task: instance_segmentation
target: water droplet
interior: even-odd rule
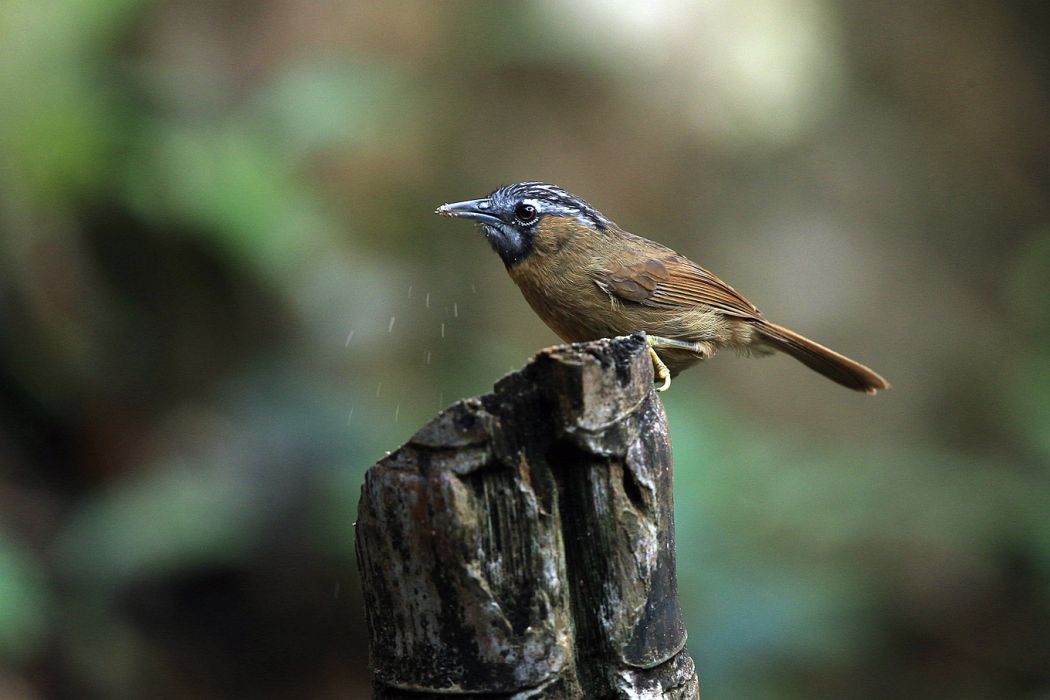
[[[425,296],[425,304],[426,308],[430,309],[430,292],[427,292]]]
[[[346,423],[347,427],[348,426],[350,425],[353,417],[354,412],[354,408],[351,408],[348,415]]]
[[[382,381],[379,381],[377,385],[376,395],[377,399],[380,395],[382,386]]]
[[[453,306],[453,316],[457,318],[458,318],[458,303],[454,303]]]
[[[395,316],[392,316],[389,322],[388,329],[388,333],[392,332],[393,329],[395,324],[396,318]]]
[[[408,289],[408,293],[407,296],[409,300],[412,298],[413,285],[409,285]]]
[[[445,323],[442,323],[441,326],[441,338],[445,338]]]
[[[348,347],[355,333],[355,330],[351,330],[348,335],[345,342],[344,347]]]
[[[425,351],[425,356],[424,360],[426,365],[430,365],[431,363],[431,352],[429,349]]]
[[[400,407],[400,403],[399,402],[396,406],[394,416],[394,421],[396,424],[399,420]]]

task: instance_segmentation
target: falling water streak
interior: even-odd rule
[[[471,283],[471,289],[472,293],[477,293],[476,286],[474,283]]]
[[[445,323],[442,323],[441,326],[441,338],[445,338]]]
[[[443,392],[439,392],[439,410],[444,408],[444,405]]]
[[[382,381],[379,381],[377,385],[376,397],[378,398],[380,396],[382,385]]]
[[[348,347],[355,333],[355,330],[351,330],[348,335],[345,342],[344,347]]]
[[[346,423],[347,427],[348,426],[350,425],[353,417],[354,412],[354,408],[352,407],[349,412],[348,415]]]
[[[426,308],[430,309],[430,294],[428,291],[425,296],[425,304]]]
[[[413,285],[409,285],[408,290],[408,296],[407,294],[409,301],[412,297]]]
[[[395,316],[392,316],[389,323],[388,328],[388,333],[391,333],[393,329],[395,324],[396,318]]]
[[[453,316],[458,319],[458,303],[454,302],[453,307]]]
[[[394,421],[396,424],[399,420],[400,407],[400,403],[399,402],[396,406],[394,416]]]
[[[431,351],[426,349],[425,354],[425,362],[426,366],[431,364]]]

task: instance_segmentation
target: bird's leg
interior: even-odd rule
[[[654,374],[656,379],[662,382],[661,386],[657,387],[657,392],[663,392],[670,388],[671,380],[670,371],[655,351],[651,345],[649,349],[654,368]]]
[[[654,366],[655,378],[663,383],[656,390],[662,392],[670,388],[671,380],[670,372],[666,365],[658,355],[656,349],[665,349],[684,350],[696,354],[702,360],[708,359],[714,355],[714,347],[709,343],[701,341],[697,342],[684,341],[646,334],[646,340]]]
[[[651,348],[684,350],[698,355],[701,360],[706,360],[714,355],[714,348],[711,343],[702,341],[692,342],[677,340],[658,336],[646,335],[647,343]]]
[[[656,352],[656,348],[669,349],[682,349],[693,350],[693,344],[683,342],[652,335],[646,334],[646,340],[654,367],[654,374],[656,379],[663,383],[656,390],[662,392],[668,390],[671,384],[671,373],[665,364]]]

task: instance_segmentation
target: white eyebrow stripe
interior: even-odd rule
[[[537,181],[530,181],[502,187],[495,192],[507,197],[522,196],[521,203],[526,203],[536,207],[539,212],[564,216],[573,216],[583,224],[601,227],[611,225],[611,221],[591,205],[556,185]]]
[[[529,198],[522,200],[523,203],[534,207],[538,212],[567,216],[577,214],[578,211],[568,206],[546,200]]]

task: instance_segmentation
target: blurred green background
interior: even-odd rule
[[[0,698],[364,698],[368,692],[366,637],[353,557],[352,528],[363,471],[452,400],[481,393],[555,337],[534,316],[473,227],[435,218],[433,207],[527,178],[553,181],[587,199],[627,229],[667,243],[713,270],[753,299],[768,316],[874,366],[896,387],[873,399],[845,391],[784,357],[745,362],[727,354],[682,376],[664,397],[675,439],[680,589],[705,698],[1048,698],[1050,687],[1050,4],[1028,1],[872,3],[855,0],[663,0],[659,2],[348,2],[341,0],[6,0],[0,4]]]

